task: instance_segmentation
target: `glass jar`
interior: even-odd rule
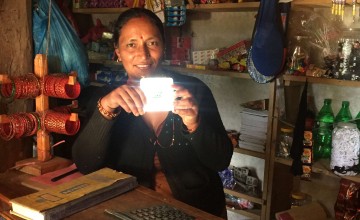
[[[279,157],[288,158],[290,155],[290,151],[293,139],[293,129],[291,128],[281,128],[280,131],[279,141],[277,155]]]
[[[331,155],[330,168],[335,174],[340,175],[348,175],[353,176],[358,174],[357,166],[359,165],[360,141],[360,132],[356,125],[357,124],[345,122],[340,122],[336,124],[336,125],[333,131],[332,138],[332,148]]]
[[[308,51],[305,49],[305,45],[304,41],[309,37],[303,36],[295,36],[295,42],[293,46],[291,47],[290,52],[288,59],[288,69],[287,73],[289,74],[296,75],[305,75],[309,65],[309,55]]]
[[[311,200],[310,196],[308,194],[301,192],[292,192],[291,195],[291,208],[296,207],[302,206],[310,202]]]

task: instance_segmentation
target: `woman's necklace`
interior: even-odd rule
[[[156,138],[154,142],[153,143],[154,146],[158,145],[159,146],[162,148],[169,148],[173,146],[174,145],[175,135],[175,128],[174,117],[173,113],[169,113],[172,115],[171,121],[172,119],[172,139],[170,145],[167,147],[162,145],[159,141],[157,136],[155,134],[155,138]],[[151,137],[150,140],[149,138],[150,142],[152,142]]]

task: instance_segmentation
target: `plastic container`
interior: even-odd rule
[[[359,159],[360,149],[360,132],[356,125],[352,123],[339,122],[336,126],[333,131],[332,138],[332,150],[331,155],[330,168],[335,174],[340,175],[346,175],[353,176],[358,174]]]
[[[302,192],[292,192],[291,195],[291,208],[296,207],[302,206],[309,203],[311,201],[311,197],[307,194]]]
[[[291,128],[281,128],[280,132],[278,148],[277,155],[279,157],[287,158],[289,157],[293,139],[293,129]]]

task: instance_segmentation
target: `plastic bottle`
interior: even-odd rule
[[[322,107],[317,115],[315,120],[316,120],[313,131],[314,136],[314,140],[313,151],[314,160],[317,160],[321,158],[330,158],[331,152],[331,146],[332,134],[334,119],[334,114],[331,105],[331,99],[324,99],[324,103]]]
[[[357,123],[357,127],[360,131],[360,110],[359,113],[356,115],[355,120],[356,125]]]
[[[349,108],[350,102],[348,101],[342,101],[342,106],[335,118],[335,123],[342,122],[348,122],[352,120],[352,115]]]

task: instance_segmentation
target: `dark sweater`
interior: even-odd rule
[[[196,98],[199,105],[200,124],[196,131],[190,134],[186,130],[179,116],[170,112],[166,119],[160,135],[156,138],[155,134],[146,124],[141,117],[137,117],[124,111],[114,120],[105,120],[96,108],[97,97],[107,92],[103,91],[87,104],[87,111],[92,112],[86,125],[82,129],[73,146],[73,159],[81,173],[88,173],[106,166],[135,176],[140,184],[154,189],[154,156],[156,151],[174,198],[213,214],[220,216],[224,210],[225,202],[222,183],[217,172],[227,168],[231,160],[233,149],[222,122],[213,96],[209,88],[197,78],[175,73],[167,73],[167,77],[172,77],[175,84],[179,84],[189,89]],[[175,143],[171,146],[173,134]]]

